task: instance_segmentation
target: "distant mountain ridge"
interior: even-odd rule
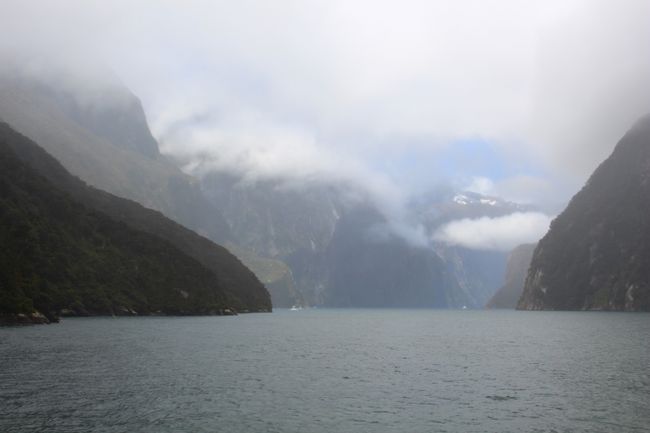
[[[515,309],[524,289],[525,281],[535,248],[537,244],[524,244],[516,247],[509,254],[506,271],[504,285],[499,288],[485,306],[489,309]]]
[[[478,251],[436,243],[430,247],[409,245],[407,241],[389,232],[389,222],[370,200],[361,199],[363,193],[359,191],[357,200],[346,200],[335,184],[312,184],[299,187],[284,187],[281,180],[254,183],[241,181],[236,175],[213,172],[199,178],[206,195],[220,205],[224,216],[231,226],[235,242],[248,248],[263,256],[276,257],[289,265],[298,290],[293,299],[295,304],[300,294],[307,304],[340,307],[392,307],[481,308],[501,284],[505,268],[506,254],[498,251]],[[430,194],[411,204],[409,210],[431,236],[441,224],[455,219],[486,216],[495,217],[530,208],[496,198],[469,192],[455,193],[450,190],[442,193]],[[380,239],[372,233],[383,233]],[[459,204],[461,195],[465,201]]]
[[[90,187],[68,173],[58,162],[30,140],[14,131],[6,124],[0,122],[0,186],[2,193],[0,200],[0,236],[3,248],[0,258],[0,315],[30,314],[35,310],[51,317],[61,314],[89,315],[102,314],[222,314],[231,311],[270,311],[271,303],[265,288],[240,262],[225,250],[162,216],[135,203]]]
[[[517,308],[531,310],[589,310],[650,311],[650,191],[650,114],[639,120],[618,143],[610,156],[597,168],[583,188],[574,196],[566,209],[553,222],[549,231],[536,248],[527,277],[524,291]]]

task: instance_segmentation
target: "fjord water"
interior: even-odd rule
[[[650,424],[650,314],[489,311],[384,310],[286,310],[267,314],[252,314],[235,317],[66,319],[57,325],[0,329],[0,431],[5,432],[505,432],[645,432]]]

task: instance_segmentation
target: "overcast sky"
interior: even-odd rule
[[[279,176],[298,181],[342,178],[366,184],[374,193],[395,196],[396,203],[441,181],[518,201],[533,202],[549,209],[571,197],[637,118],[650,111],[650,0],[558,0],[536,1],[513,0],[393,1],[384,0],[208,1],[1,1],[2,52],[48,52],[65,59],[93,57],[109,65],[141,99],[163,151],[191,159],[198,154],[211,157],[209,167],[238,171],[253,180]]]

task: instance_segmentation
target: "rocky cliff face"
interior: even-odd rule
[[[243,182],[238,176],[212,172],[202,177],[201,184],[205,193],[214,203],[218,203],[221,211],[229,225],[234,237],[240,245],[259,255],[269,257],[287,257],[298,251],[323,251],[331,239],[338,219],[341,206],[338,202],[336,192],[324,186],[310,186],[293,188],[280,181],[269,180],[252,184]]]
[[[343,307],[394,307],[481,308],[502,282],[506,255],[500,252],[478,251],[436,243],[430,246],[413,246],[397,236],[388,234],[386,229],[387,221],[372,204],[363,200],[361,191],[348,201],[334,185],[302,185],[298,188],[287,187],[280,181],[253,184],[242,181],[233,175],[212,172],[201,180],[206,195],[220,205],[237,243],[259,254],[276,258],[289,265],[297,290],[279,290],[267,284],[274,298],[286,302]],[[450,193],[424,199],[412,207],[413,214],[432,234],[440,224],[455,218],[502,215],[520,209],[514,204],[469,193],[463,194]]]
[[[250,254],[243,253],[239,256],[253,269],[259,269],[258,274],[262,280],[283,274],[281,278],[266,283],[274,296],[274,305],[282,306],[301,305],[323,305],[322,292],[326,286],[327,274],[324,261],[324,255],[334,235],[343,206],[338,199],[336,191],[325,186],[303,186],[299,188],[292,188],[279,181],[268,181],[249,184],[234,175],[213,172],[200,178],[205,195],[218,205],[230,226],[234,241]],[[259,257],[267,257],[273,260],[265,264],[248,259],[251,253]],[[289,273],[280,270],[283,265]]]
[[[564,212],[553,222],[549,231],[536,248],[527,277],[523,294],[518,305],[519,309],[650,311],[650,192],[650,115],[640,120],[619,142],[610,157],[597,168],[581,191],[575,195]]]
[[[492,309],[515,309],[523,291],[526,278],[536,244],[524,244],[513,249],[509,255],[506,267],[505,282],[488,302],[485,308]]]

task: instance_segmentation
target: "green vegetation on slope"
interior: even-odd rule
[[[234,307],[240,310],[258,311],[271,309],[268,293],[250,271],[224,249],[169,220],[157,212],[148,210],[137,204],[88,187],[65,171],[61,165],[36,145],[4,124],[0,124],[0,242],[3,246],[0,256],[0,312],[6,314],[38,310],[45,313],[104,314],[151,313],[178,314],[210,314]],[[183,248],[193,251],[194,255],[181,252]],[[203,265],[201,260],[212,263],[210,267]],[[107,215],[101,210],[110,210],[112,215]],[[140,225],[148,230],[139,230]]]
[[[72,71],[65,72],[63,81],[38,79],[17,71],[0,71],[0,118],[14,129],[39,144],[71,173],[91,185],[118,196],[134,200],[148,208],[155,209],[163,213],[169,218],[217,242],[222,242],[230,238],[230,230],[219,211],[203,197],[199,185],[160,153],[148,126],[146,117],[139,100],[119,81],[103,83],[104,91],[85,101],[88,97],[84,80]]]
[[[160,211],[167,217],[215,242],[222,243],[231,239],[230,228],[218,209],[219,203],[213,204],[205,198],[197,181],[186,175],[171,161],[159,153],[157,143],[151,134],[140,101],[116,77],[103,83],[102,92],[89,95],[84,90],[84,81],[72,71],[64,72],[65,80],[45,80],[9,69],[0,72],[0,118],[10,124],[12,128],[38,143],[69,171],[89,184],[108,192],[89,190],[76,178],[69,183],[67,171],[64,176],[57,175],[62,167],[27,159],[28,165],[40,164],[39,171],[59,187],[63,186],[76,199],[134,227],[163,237],[220,275],[226,286],[242,300],[238,308],[243,309],[270,308],[268,296],[255,277],[246,270],[234,271],[241,268],[236,258],[222,248],[173,223],[150,208]],[[286,287],[294,282],[281,280],[268,282],[270,286]],[[130,199],[144,205],[147,209],[128,201],[117,202],[112,194]],[[266,280],[267,274],[261,273],[258,278]],[[264,259],[257,257],[255,263]]]

